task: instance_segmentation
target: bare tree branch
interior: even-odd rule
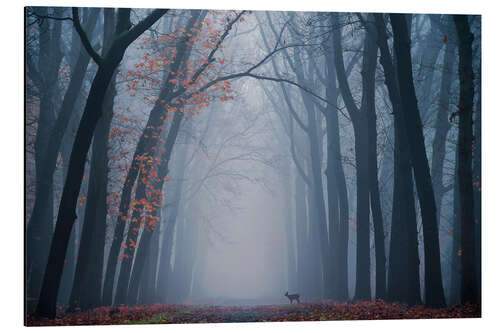
[[[130,44],[136,39],[145,31],[165,14],[170,10],[168,9],[155,9],[153,12],[133,27],[124,35],[119,37],[120,41],[125,43],[126,47]]]
[[[87,35],[83,29],[80,23],[78,10],[77,6],[72,8],[73,19],[73,23],[76,30],[80,38],[83,45],[93,60],[99,65],[101,65],[103,61],[103,58],[95,51],[90,42]]]

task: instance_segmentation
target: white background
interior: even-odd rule
[[[297,332],[307,330],[319,331],[366,332],[400,331],[409,332],[434,332],[445,331],[462,332],[497,331],[500,326],[499,297],[499,246],[500,240],[497,197],[499,185],[499,109],[496,97],[500,93],[498,81],[500,77],[498,62],[500,53],[498,36],[500,19],[498,2],[485,0],[464,1],[434,0],[403,1],[399,0],[355,0],[351,1],[317,0],[298,1],[294,0],[260,0],[246,1],[212,0],[208,1],[182,0],[171,1],[149,0],[134,1],[130,0],[74,0],[70,1],[56,0],[40,0],[22,1],[2,1],[0,24],[0,127],[0,247],[0,329],[5,332],[15,332],[28,329],[23,326],[23,177],[24,170],[23,121],[24,110],[23,105],[23,65],[24,53],[23,6],[30,5],[53,6],[137,7],[182,8],[274,10],[392,12],[423,13],[447,13],[482,14],[483,79],[482,92],[483,119],[482,124],[483,178],[482,182],[483,202],[483,264],[483,319],[437,320],[361,321],[335,322],[219,324],[159,325],[135,326],[93,326],[92,330],[112,332],[137,330],[183,332],[234,332],[274,331],[281,332]],[[56,330],[87,331],[89,327],[68,328],[31,328],[45,332]]]

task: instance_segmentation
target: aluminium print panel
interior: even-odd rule
[[[473,15],[103,8],[39,7],[25,7],[25,322],[26,326],[195,323],[481,317],[481,16]]]

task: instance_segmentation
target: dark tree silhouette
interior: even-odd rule
[[[422,124],[417,104],[413,80],[411,56],[410,51],[410,42],[405,14],[389,14],[394,34],[394,45],[397,67],[397,75],[406,132],[408,137],[410,154],[415,180],[421,211],[423,227],[425,262],[425,304],[430,307],[443,307],[445,303],[442,281],[439,239],[438,237],[436,204],[422,130]]]
[[[420,293],[418,247],[416,218],[413,189],[413,178],[410,160],[408,140],[403,119],[401,100],[396,74],[396,69],[393,63],[387,42],[386,24],[382,14],[374,14],[375,22],[378,34],[377,41],[380,51],[380,62],[384,70],[385,82],[389,95],[394,116],[394,173],[392,219],[388,276],[388,282],[387,299],[395,301],[401,301],[411,304],[420,304]]]
[[[468,16],[464,15],[454,15],[453,18],[456,26],[459,43],[459,64],[460,94],[458,110],[459,124],[458,151],[458,171],[460,203],[461,247],[461,265],[462,269],[461,280],[461,297],[462,303],[469,302],[474,303],[478,301],[478,296],[476,278],[475,234],[476,230],[474,216],[474,200],[472,178],[473,121],[473,108],[474,90],[472,60],[472,44],[474,37],[470,30]]]
[[[108,148],[106,143],[108,140],[112,116],[113,104],[116,92],[115,84],[116,78],[116,73],[108,86],[103,105],[103,116],[98,120],[92,144],[92,154],[90,163],[89,182],[87,195],[88,199],[85,206],[85,215],[82,228],[82,232],[72,291],[69,303],[71,308],[90,309],[101,305],[101,279],[103,267],[103,257],[105,242],[107,206],[108,162]],[[104,53],[108,51],[112,43],[115,26],[115,10],[111,8],[104,9],[103,48]]]
[[[342,52],[340,24],[336,14],[332,14],[332,26],[337,28],[333,30],[333,48],[338,82],[340,91],[353,125],[355,140],[357,212],[356,213],[356,278],[355,299],[366,300],[371,299],[370,284],[370,261],[369,226],[370,204],[369,147],[368,114],[374,112],[374,92],[376,61],[377,48],[374,39],[367,33],[364,40],[362,74],[362,88],[363,94],[360,108],[357,107],[351,92],[347,79]]]

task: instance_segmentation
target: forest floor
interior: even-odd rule
[[[82,325],[135,324],[199,323],[252,322],[306,321],[345,320],[405,319],[458,318],[478,318],[482,315],[479,304],[458,305],[440,309],[429,309],[422,306],[409,307],[399,303],[387,303],[383,301],[338,303],[329,301],[288,305],[236,306],[204,306],[182,305],[157,305],[126,307],[103,307],[88,311],[65,314],[59,313],[55,320],[37,320],[31,316],[27,316],[27,326]]]

